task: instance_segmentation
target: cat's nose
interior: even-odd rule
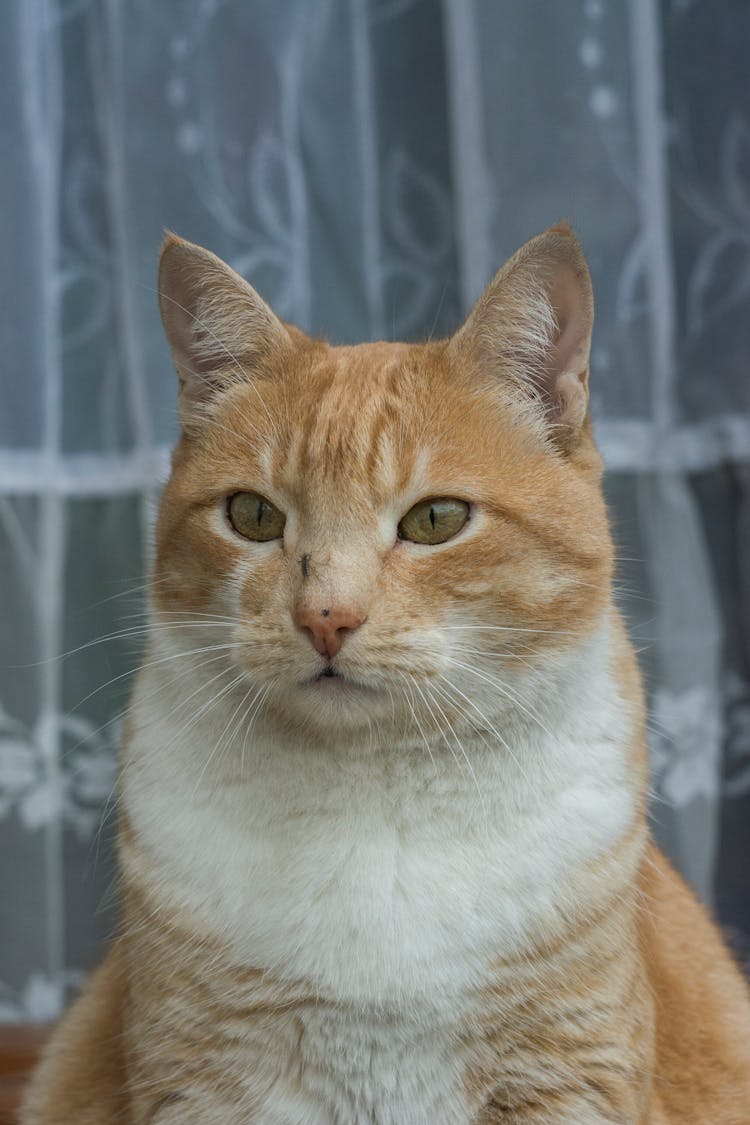
[[[333,659],[339,652],[347,636],[362,625],[365,618],[352,609],[332,607],[320,608],[312,608],[308,606],[300,606],[295,610],[294,617],[295,624],[303,631],[307,633],[317,651],[328,659]]]

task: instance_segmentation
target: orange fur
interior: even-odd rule
[[[632,809],[613,843],[563,872],[559,896],[540,906],[526,942],[487,959],[480,979],[465,991],[447,1040],[465,1120],[477,1123],[648,1123],[658,1125],[738,1125],[750,1119],[750,1002],[746,986],[711,921],[648,838],[645,817],[647,762],[642,689],[633,652],[611,600],[612,550],[586,398],[592,305],[585,262],[568,228],[556,228],[530,243],[501,271],[463,328],[450,340],[417,345],[381,343],[334,349],[280,323],[250,288],[212,255],[170,237],[162,266],[162,311],[180,376],[182,432],[160,508],[153,592],[155,653],[162,635],[199,650],[236,593],[231,669],[264,689],[262,723],[281,741],[302,745],[324,777],[334,761],[349,769],[348,738],[366,727],[370,699],[312,706],[295,683],[319,670],[321,659],[292,622],[341,604],[362,627],[341,647],[341,673],[403,696],[411,711],[377,711],[376,752],[410,755],[423,739],[449,774],[453,741],[473,737],[477,760],[500,733],[459,690],[430,695],[441,651],[459,664],[481,655],[478,675],[508,691],[507,714],[524,675],[547,676],[558,654],[576,650],[605,623],[610,640],[607,659],[630,731],[620,752]],[[312,1083],[324,1103],[328,1074],[310,1075],[303,1048],[310,1025],[336,1021],[347,1004],[319,981],[241,959],[228,925],[212,925],[224,902],[195,903],[162,874],[172,824],[153,825],[134,796],[144,764],[130,747],[144,735],[136,706],[124,756],[125,811],[119,827],[124,916],[118,940],[54,1036],[24,1105],[22,1123],[301,1121],[305,1115],[269,1116],[263,1108],[269,1090],[247,1064],[273,1042],[301,1087]],[[473,505],[469,530],[435,549],[420,549],[394,538],[397,520],[423,496],[459,497]],[[289,513],[284,543],[251,548],[224,525],[224,500],[236,491],[258,491]],[[231,704],[222,762],[207,753],[196,783],[218,802],[219,788],[245,786],[243,740],[233,750],[232,723],[242,732],[242,705]],[[474,649],[426,644],[444,622],[471,623]],[[427,791],[436,824],[451,804],[437,777],[409,796],[415,810]],[[385,1017],[356,1004],[346,1015],[365,1036]],[[373,1107],[357,1111],[357,1122],[396,1120]],[[287,776],[289,818],[304,800]],[[432,1033],[421,1015],[407,1033],[413,1038]],[[383,796],[383,820],[405,812]],[[404,770],[397,759],[381,767],[385,778]],[[147,657],[137,695],[151,676]],[[468,810],[467,835],[481,815]],[[363,778],[376,764],[364,755]],[[519,904],[534,887],[518,887]]]

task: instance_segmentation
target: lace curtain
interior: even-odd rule
[[[164,226],[212,248],[245,274],[284,316],[335,341],[437,335],[453,329],[498,265],[525,239],[563,217],[573,221],[588,252],[598,299],[591,388],[620,559],[618,595],[641,653],[652,700],[653,826],[666,849],[740,942],[750,931],[750,903],[744,861],[750,847],[750,696],[747,639],[750,569],[750,88],[747,81],[750,6],[733,0],[443,0],[8,0],[0,9],[0,228],[3,234],[0,393],[0,549],[3,605],[0,641],[0,1020],[55,1016],[112,931],[112,765],[130,673],[143,643],[139,630],[154,505],[175,431],[175,380],[160,329],[154,294],[156,254]]]

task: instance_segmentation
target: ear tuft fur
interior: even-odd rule
[[[158,282],[159,304],[162,320],[180,382],[179,416],[184,425],[195,419],[210,400],[232,383],[251,379],[267,362],[273,353],[290,345],[291,339],[285,326],[250,285],[216,255],[167,231],[160,255]]]
[[[593,315],[593,297],[587,264],[580,246],[568,224],[562,222],[525,244],[502,268],[484,292],[471,314],[450,342],[453,349],[482,370],[519,387],[528,402],[537,402],[549,438],[561,449],[569,449],[576,443],[588,412],[588,374]]]

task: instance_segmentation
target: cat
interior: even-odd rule
[[[649,838],[646,819],[647,758],[643,694],[636,661],[612,598],[613,553],[588,405],[588,373],[593,301],[587,264],[573,232],[562,224],[531,240],[497,274],[462,327],[447,340],[332,347],[281,321],[248,284],[212,253],[169,234],[162,252],[159,280],[161,314],[179,378],[180,435],[157,521],[150,646],[134,688],[121,762],[119,844],[124,919],[113,947],[51,1039],[24,1103],[22,1125],[171,1122],[282,1125],[604,1125],[738,1125],[750,1121],[750,998],[740,973],[706,913]]]

